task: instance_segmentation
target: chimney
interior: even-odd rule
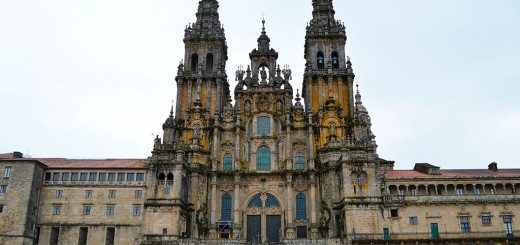
[[[23,153],[16,151],[14,152],[13,153],[13,158],[23,158]]]
[[[494,171],[496,172],[498,171],[498,167],[496,162],[493,162],[488,165],[488,170]]]

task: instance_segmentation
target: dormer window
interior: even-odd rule
[[[324,69],[325,65],[325,60],[323,52],[321,52],[321,51],[317,53],[317,65],[318,69]]]

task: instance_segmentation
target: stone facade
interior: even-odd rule
[[[177,87],[177,101],[163,125],[163,138],[156,137],[151,157],[144,159],[75,160],[71,159],[24,159],[20,154],[0,155],[0,169],[10,175],[0,181],[7,191],[0,194],[1,213],[0,244],[260,244],[518,244],[520,202],[520,169],[499,169],[496,163],[490,164],[487,170],[444,170],[429,164],[417,164],[415,170],[393,170],[394,163],[379,157],[369,115],[353,82],[355,77],[352,63],[345,52],[346,32],[342,23],[336,20],[332,0],[313,0],[313,17],[307,28],[304,53],[306,64],[302,92],[293,90],[291,68],[278,63],[278,52],[271,47],[265,21],[256,45],[249,55],[250,63],[235,72],[236,87],[231,91],[226,72],[227,50],[225,34],[218,13],[219,3],[215,0],[201,0],[196,14],[197,20],[185,29],[185,58],[179,65],[175,80]]]

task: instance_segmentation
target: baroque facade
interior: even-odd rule
[[[217,0],[201,0],[196,14],[197,20],[185,29],[185,58],[176,71],[177,102],[163,125],[163,138],[156,137],[151,156],[147,159],[124,159],[86,160],[25,158],[18,152],[0,155],[0,167],[3,175],[0,192],[0,244],[228,244],[232,243],[269,244],[517,244],[519,203],[520,169],[499,169],[495,162],[486,169],[472,170],[443,170],[430,164],[420,163],[412,170],[393,170],[394,162],[379,158],[369,115],[353,82],[355,77],[350,59],[345,55],[346,35],[345,26],[335,19],[332,0],[313,0],[313,17],[306,30],[304,55],[306,63],[302,92],[293,90],[290,67],[277,64],[278,53],[271,47],[264,20],[256,48],[249,54],[250,64],[236,71],[234,77],[238,85],[231,91],[226,72],[227,48],[224,30],[219,20]]]

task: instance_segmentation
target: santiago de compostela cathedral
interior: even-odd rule
[[[25,158],[18,152],[0,155],[1,180],[0,199],[0,244],[136,244],[451,244],[519,244],[520,198],[516,193],[520,188],[520,169],[499,169],[495,162],[483,169],[467,169],[445,170],[431,164],[418,163],[413,170],[393,170],[394,162],[379,158],[369,115],[353,82],[355,77],[351,62],[345,53],[346,35],[345,26],[335,18],[332,0],[312,0],[313,17],[306,29],[304,53],[306,61],[302,91],[294,91],[291,82],[291,69],[277,63],[278,53],[271,46],[264,24],[256,46],[249,55],[250,63],[234,73],[238,85],[231,90],[226,72],[227,50],[225,34],[219,19],[217,0],[201,0],[196,14],[197,20],[185,29],[185,57],[179,66],[175,80],[177,86],[176,105],[163,125],[163,138],[156,138],[151,157],[147,159],[126,159],[82,160],[55,158]]]

